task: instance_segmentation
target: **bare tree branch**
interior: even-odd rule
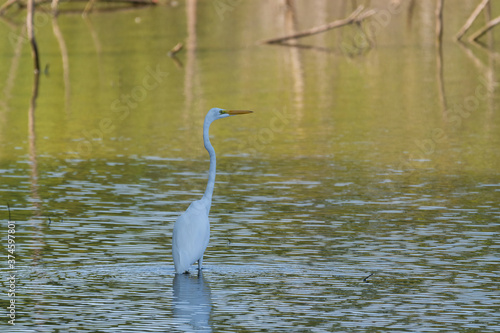
[[[480,13],[489,2],[491,0],[482,0],[481,2],[472,13],[464,25],[455,36],[456,40],[460,40],[463,36],[468,31],[475,20]]]
[[[377,12],[374,10],[368,10],[362,13],[364,7],[360,5],[357,9],[346,18],[334,21],[330,23],[316,27],[310,29],[305,31],[282,37],[270,39],[262,41],[262,43],[272,44],[277,43],[281,43],[288,40],[301,38],[324,32],[332,29],[344,26],[350,24],[354,23],[358,23],[367,18],[375,14]]]
[[[20,0],[7,0],[0,8],[0,15],[4,15],[3,14],[8,8]]]
[[[476,41],[481,37],[487,32],[495,26],[499,24],[500,24],[500,16],[490,21],[482,28],[472,35],[471,34],[470,40],[475,41]]]

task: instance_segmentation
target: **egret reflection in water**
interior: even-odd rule
[[[172,301],[173,309],[173,316],[176,323],[182,331],[189,332],[213,332],[210,326],[211,306],[211,294],[210,289],[201,271],[198,275],[190,274],[176,274],[173,281],[173,297]]]

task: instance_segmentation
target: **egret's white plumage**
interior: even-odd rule
[[[250,113],[253,111],[241,110],[225,110],[217,108],[213,108],[206,115],[203,128],[203,133],[204,145],[210,156],[210,163],[209,174],[206,191],[201,199],[191,203],[187,210],[181,215],[177,219],[174,226],[172,241],[172,252],[176,274],[187,272],[190,266],[198,260],[198,270],[202,269],[203,255],[208,244],[210,234],[209,215],[215,182],[216,168],[216,158],[215,151],[210,142],[209,137],[209,128],[211,123],[216,120],[234,115]]]

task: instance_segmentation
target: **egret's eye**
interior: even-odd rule
[[[219,113],[221,115],[226,113],[226,111],[222,110],[220,110]]]

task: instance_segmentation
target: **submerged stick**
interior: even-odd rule
[[[456,40],[460,40],[463,36],[470,28],[477,17],[484,8],[489,2],[491,0],[483,0],[475,9],[467,20],[466,22],[455,36]]]
[[[174,57],[176,54],[177,53],[182,50],[183,46],[183,44],[179,42],[168,52],[168,56],[170,57]]]
[[[167,54],[174,62],[177,67],[178,68],[182,68],[183,66],[182,62],[177,58],[176,54],[183,49],[183,44],[179,42],[179,43],[176,44]]]
[[[470,37],[470,40],[475,41],[484,35],[484,34],[497,25],[500,24],[500,16],[488,22],[485,26],[475,33]]]
[[[369,283],[368,282],[367,280],[369,280],[367,279],[374,275],[374,273],[370,273],[369,275],[364,278],[363,277],[363,282]]]
[[[296,39],[305,37],[320,33],[336,28],[344,26],[350,24],[359,22],[366,18],[375,14],[377,12],[374,10],[369,10],[361,14],[364,8],[363,6],[359,6],[357,9],[346,18],[334,21],[327,24],[312,28],[308,30],[282,37],[269,39],[261,42],[267,44],[271,44],[280,43],[292,39]]]

